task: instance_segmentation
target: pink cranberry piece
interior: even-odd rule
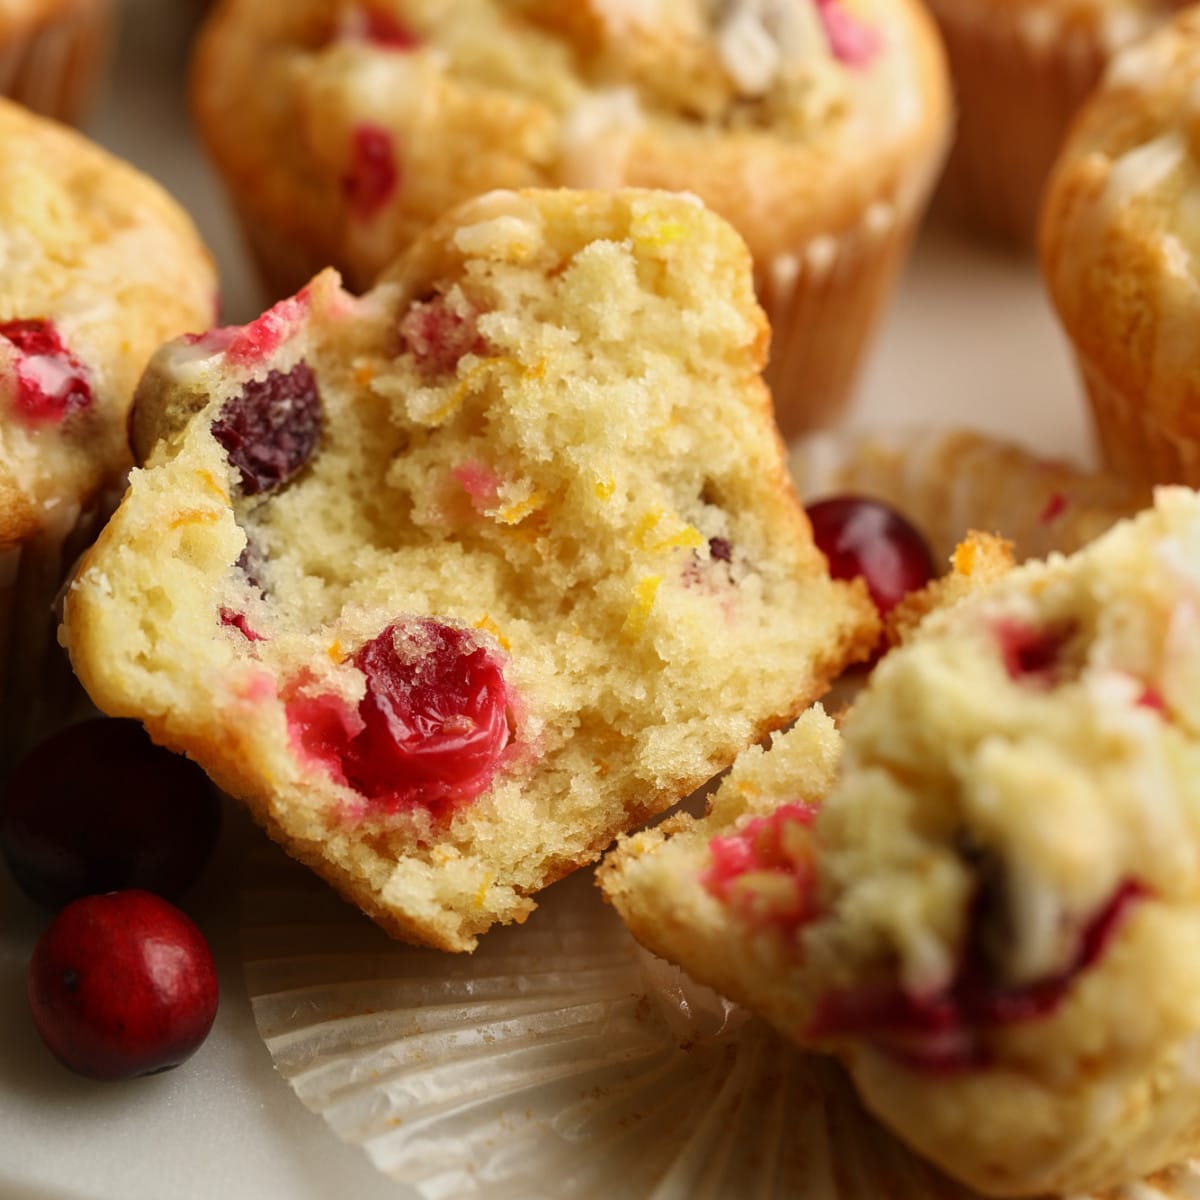
[[[16,373],[16,407],[25,418],[38,422],[58,422],[91,404],[92,392],[84,367],[65,346],[52,323],[43,319],[25,319],[0,323],[0,334],[19,351]]]
[[[187,916],[157,895],[136,889],[80,898],[62,910],[39,939],[28,968],[27,991],[34,1022],[45,1044],[63,1064],[79,1074],[102,1080],[124,1079],[168,1070],[187,1060],[204,1041],[214,1021],[218,1004],[218,982],[212,955],[203,935]]]
[[[769,815],[753,819],[735,833],[714,838],[708,843],[712,862],[701,881],[711,894],[740,911],[744,918],[754,923],[774,925],[791,931],[815,915],[816,872],[813,857],[806,838],[794,839],[790,836],[796,826],[808,829],[815,818],[815,810],[804,804],[783,804]],[[760,881],[787,884],[761,890],[754,885]]]
[[[315,375],[306,363],[300,362],[286,374],[272,369],[265,378],[248,382],[238,396],[227,401],[212,428],[213,436],[226,451],[230,462],[239,472],[243,494],[248,495],[276,491],[297,474],[310,458],[320,440],[322,425],[322,409]]]
[[[849,66],[861,68],[870,64],[883,49],[883,40],[878,30],[860,20],[838,0],[817,0],[817,9],[822,21],[834,57]]]
[[[807,508],[816,544],[828,559],[831,575],[836,579],[864,578],[872,598],[881,614],[886,614],[910,592],[924,586],[933,577],[934,567],[928,546],[921,534],[903,517],[885,504],[861,496],[837,496],[816,502]]]
[[[350,168],[342,181],[342,187],[351,211],[359,219],[368,220],[376,215],[388,202],[398,187],[400,175],[391,134],[383,127],[370,123],[362,123],[355,128],[352,139]]]
[[[220,622],[223,626],[237,629],[246,640],[252,642],[265,640],[263,635],[254,630],[250,624],[246,614],[222,605],[218,614]]]
[[[404,351],[412,355],[422,375],[431,379],[454,372],[463,356],[469,353],[483,353],[487,347],[477,328],[477,314],[472,310],[461,312],[452,309],[444,296],[435,294],[428,299],[415,301],[398,324]]]
[[[302,696],[289,706],[289,719],[304,750],[337,768],[348,785],[389,811],[419,803],[432,808],[463,803],[480,794],[491,782],[509,738],[507,711],[509,693],[497,655],[477,642],[470,632],[426,617],[391,625],[357,652],[351,661],[366,676],[366,692],[353,721]]]
[[[0,799],[0,848],[16,882],[35,901],[55,909],[85,894],[129,887],[146,889],[174,898],[185,892],[200,875],[214,848],[220,824],[220,809],[216,793],[203,772],[188,760],[155,745],[135,720],[96,719],[66,728],[38,746],[15,767]]]
[[[1018,621],[1006,620],[997,623],[994,629],[1006,671],[1013,680],[1039,687],[1051,687],[1061,676],[1063,651],[1074,632],[1073,627],[1059,624],[1048,627],[1035,627]]]
[[[1067,499],[1063,493],[1056,491],[1049,496],[1039,517],[1040,523],[1047,525],[1052,523],[1065,512],[1068,504]]]

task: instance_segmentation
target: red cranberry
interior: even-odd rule
[[[362,17],[364,37],[370,42],[392,50],[403,51],[413,50],[420,45],[420,39],[413,31],[399,22],[394,15],[386,11],[367,7]]]
[[[166,901],[148,891],[130,890],[82,898],[62,910],[37,942],[28,970],[28,996],[34,1022],[46,1046],[71,1070],[96,1079],[115,1080],[161,1072],[179,1065],[201,1045],[214,1022],[218,1004],[218,982],[213,958],[203,935],[189,918]]]
[[[477,328],[477,314],[469,309],[465,314],[451,309],[444,296],[434,295],[431,299],[415,301],[398,324],[405,352],[412,355],[422,375],[430,379],[455,371],[460,359],[467,353],[481,353],[486,346]]]
[[[399,170],[396,161],[392,136],[385,128],[371,123],[362,123],[355,128],[352,143],[352,159],[350,168],[342,181],[342,187],[352,213],[360,219],[367,220],[375,216],[387,203],[395,191],[399,181]]]
[[[239,472],[243,494],[250,495],[278,490],[303,468],[315,450],[321,436],[322,414],[320,398],[315,375],[306,363],[300,362],[287,373],[272,370],[262,379],[250,380],[239,395],[226,402],[212,428],[213,436],[226,451],[230,462]]]
[[[214,848],[221,814],[216,792],[202,771],[186,759],[154,745],[137,721],[97,719],[64,729],[39,746],[16,766],[0,799],[0,848],[18,885],[36,901],[55,909],[82,895],[128,887],[145,888],[174,898],[183,893],[197,878]]]
[[[0,323],[0,334],[20,352],[16,367],[16,406],[19,412],[31,421],[57,422],[92,403],[92,391],[83,366],[66,347],[52,323],[43,319],[24,319]]]
[[[498,658],[467,631],[426,617],[390,626],[356,653],[351,661],[366,676],[366,694],[355,713],[341,713],[336,705],[301,696],[289,703],[288,711],[293,733],[304,749],[328,765],[362,795],[390,810],[417,803],[433,807],[471,800],[489,785],[509,737],[507,718],[508,690]]]
[[[962,961],[950,987],[930,995],[914,996],[893,984],[827,994],[820,1005],[807,1033],[812,1038],[855,1036],[865,1037],[878,1049],[913,1069],[929,1073],[950,1073],[987,1066],[991,1056],[983,1036],[987,1031],[1052,1015],[1064,1001],[1077,978],[1101,960],[1133,906],[1150,892],[1136,880],[1126,880],[1082,928],[1072,960],[1059,972],[1017,987],[1001,982],[984,946],[984,923],[995,917],[989,910],[992,899],[986,885],[980,888],[972,907]]]
[[[828,559],[831,575],[836,579],[864,578],[871,596],[881,614],[886,614],[910,592],[924,586],[935,575],[930,549],[921,534],[903,517],[883,503],[860,496],[838,496],[816,502],[807,508],[816,544]]]
[[[1013,680],[1037,687],[1049,688],[1061,680],[1064,669],[1063,651],[1076,631],[1073,625],[1060,623],[1045,627],[1037,627],[1015,620],[1004,620],[996,623],[994,630],[1007,673]]]

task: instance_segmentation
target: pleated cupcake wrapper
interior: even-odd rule
[[[40,531],[15,547],[0,551],[0,768],[5,767],[57,727],[90,710],[86,696],[72,673],[67,655],[58,644],[56,602],[76,560],[99,531],[120,495],[115,491],[107,491],[84,509],[77,504],[61,503]]]
[[[1097,30],[1062,24],[1053,5],[995,7],[935,0],[930,5],[943,35],[955,88],[958,116],[957,132],[935,204],[966,225],[1005,242],[1032,248],[1035,242],[1041,194],[1073,114],[1097,81],[1111,53]]]
[[[41,114],[70,123],[78,123],[86,113],[109,55],[116,9],[115,0],[69,0],[49,20],[27,32],[0,41],[0,93]]]
[[[755,287],[771,326],[771,352],[765,375],[774,400],[776,421],[786,441],[836,423],[848,407],[863,360],[905,260],[943,158],[943,148],[938,145],[924,162],[913,163],[908,179],[895,195],[880,197],[866,208],[859,219],[842,231],[818,235],[802,246],[755,265]]]
[[[799,491],[806,501],[838,493],[860,493],[888,502],[923,530],[938,563],[945,562],[968,530],[998,533],[1012,541],[1017,560],[1075,551],[1115,523],[1152,503],[1150,487],[1038,456],[1016,444],[967,430],[911,429],[885,433],[817,435],[798,444],[791,454],[791,469]]]
[[[1142,394],[1131,396],[1113,385],[1096,366],[1080,354],[1078,363],[1091,409],[1093,425],[1104,459],[1113,472],[1125,478],[1149,483],[1180,483],[1200,488],[1200,438],[1181,438],[1155,420],[1147,411],[1153,398]]]
[[[800,1053],[754,1018],[636,946],[592,884],[591,872],[580,872],[546,892],[527,925],[490,932],[473,956],[453,956],[395,944],[274,847],[256,840],[248,852],[243,887],[242,945],[246,980],[255,1019],[277,1068],[307,1107],[322,1116],[339,1139],[361,1146],[380,1170],[430,1200],[782,1200],[977,1200],[977,1195],[941,1176],[879,1127],[861,1107],[844,1073],[833,1061]],[[1190,1164],[1158,1180],[1109,1193],[1103,1200],[1197,1200],[1200,1170]]]

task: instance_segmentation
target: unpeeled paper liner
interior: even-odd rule
[[[673,1200],[978,1200],[976,1194],[936,1173],[877,1125],[862,1109],[839,1066],[791,1047],[760,1022],[638,948],[583,871],[543,894],[540,907],[524,927],[491,931],[471,957],[399,946],[266,841],[249,850],[243,896],[243,965],[255,1019],[276,1066],[308,1108],[322,1116],[340,1139],[361,1146],[379,1169],[429,1200],[610,1200],[614,1197]],[[1106,1194],[1103,1200],[1195,1200],[1200,1194],[1200,1162]]]
[[[1152,489],[1055,459],[1041,457],[1015,443],[973,431],[913,428],[880,433],[844,433],[816,435],[797,444],[789,462],[797,490],[806,503],[827,495],[856,493],[882,500],[897,509],[924,533],[938,562],[945,562],[970,529],[1010,538],[1017,561],[1076,551],[1119,521],[1152,504]]]

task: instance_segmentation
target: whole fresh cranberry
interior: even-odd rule
[[[828,560],[831,575],[836,579],[863,577],[873,600],[881,615],[887,614],[908,593],[926,585],[935,573],[929,546],[917,529],[892,508],[878,501],[861,496],[847,495],[827,498],[809,505],[807,509],[816,544]]]
[[[136,721],[102,718],[67,727],[45,741],[16,766],[0,798],[0,849],[17,883],[33,900],[55,909],[83,895],[129,887],[143,888],[174,898],[196,881],[214,847],[221,819],[217,793],[201,770],[188,760],[155,745]]]
[[[183,1063],[201,1045],[212,1026],[218,1006],[217,974],[209,946],[195,924],[173,905],[151,893],[136,889],[82,898],[63,909],[38,940],[28,969],[27,991],[34,1022],[45,1044],[64,1065],[80,1074],[106,1081],[162,1072]]]

